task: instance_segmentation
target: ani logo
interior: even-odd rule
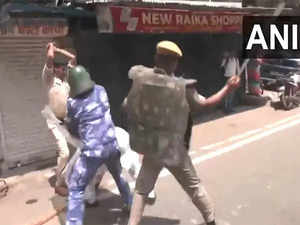
[[[300,17],[289,17],[285,16],[277,17],[254,17],[245,17],[243,21],[243,37],[244,57],[249,58],[254,58],[261,54],[266,58],[282,58],[286,57],[293,58],[300,58],[299,50],[300,42],[299,37]]]

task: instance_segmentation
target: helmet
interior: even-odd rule
[[[68,78],[68,82],[70,86],[70,97],[74,98],[75,97],[86,92],[91,90],[94,88],[95,82],[91,80],[90,75],[83,66],[79,65],[70,70],[69,76]]]

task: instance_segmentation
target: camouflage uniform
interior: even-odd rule
[[[127,98],[127,108],[129,125],[130,143],[134,150],[144,155],[144,157],[141,170],[137,179],[135,191],[138,195],[134,197],[145,196],[153,189],[160,172],[165,167],[171,172],[183,188],[188,194],[197,208],[199,209],[207,223],[214,221],[214,209],[211,201],[206,191],[197,175],[186,147],[185,138],[190,110],[186,95],[186,87],[190,80],[168,76],[164,70],[156,68],[153,69],[142,66],[134,66],[129,72],[129,78],[133,80],[133,84],[131,89]],[[143,210],[143,205],[138,209],[132,208],[129,224],[138,224]]]
[[[110,114],[110,108],[107,94],[104,88],[99,85],[95,85],[93,90],[79,97],[69,98],[67,103],[68,111],[68,126],[72,135],[79,137],[82,144],[82,147],[80,156],[74,165],[67,180],[69,191],[67,218],[66,225],[83,225],[84,207],[84,191],[90,181],[95,175],[98,168],[105,164],[110,172],[118,187],[123,201],[126,205],[130,206],[132,198],[130,191],[129,185],[121,175],[122,169],[120,161],[120,157],[121,153],[117,141],[115,133],[115,127]]]

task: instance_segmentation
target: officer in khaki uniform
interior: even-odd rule
[[[142,166],[136,184],[134,198],[128,225],[139,225],[145,206],[145,198],[149,192],[153,189],[161,170],[165,167],[172,173],[182,187],[190,197],[203,216],[207,225],[226,224],[215,220],[214,206],[202,183],[198,177],[189,155],[185,138],[188,125],[188,118],[191,113],[197,113],[201,111],[206,107],[213,106],[220,102],[222,98],[238,87],[240,81],[238,76],[232,76],[221,90],[212,96],[206,99],[201,97],[197,92],[194,86],[196,80],[188,80],[173,76],[179,60],[183,55],[181,50],[175,43],[168,41],[162,41],[157,44],[156,51],[154,68],[148,68],[144,66],[133,66],[129,72],[129,78],[134,80],[130,91],[123,103],[124,110],[127,112],[130,137],[130,144],[135,151],[144,155]]]
[[[42,72],[42,78],[43,84],[46,90],[47,97],[46,104],[48,104],[58,119],[63,120],[66,115],[66,109],[67,99],[69,95],[70,88],[67,79],[67,70],[72,67],[76,65],[76,56],[69,52],[63,49],[57,48],[52,42],[47,45],[47,60]],[[49,129],[51,133],[54,137],[57,145],[57,152],[58,154],[56,176],[57,175],[56,187],[61,186],[64,182],[62,175],[63,170],[67,164],[69,157],[69,149],[66,140],[64,136],[59,130],[53,121],[47,119],[47,124]]]

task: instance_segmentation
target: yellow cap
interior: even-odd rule
[[[182,52],[178,45],[173,42],[169,41],[162,41],[157,44],[156,49],[157,54],[166,55],[170,55],[178,57],[182,57]]]

